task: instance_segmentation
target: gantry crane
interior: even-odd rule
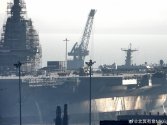
[[[67,65],[68,69],[78,69],[83,67],[84,66],[84,62],[85,58],[89,53],[88,48],[89,41],[92,29],[93,22],[95,13],[96,12],[95,9],[91,9],[91,10],[88,17],[84,31],[80,44],[78,44],[78,42],[75,43],[72,49],[68,54],[68,56],[73,56],[73,60],[68,60]]]

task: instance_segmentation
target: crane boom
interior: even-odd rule
[[[92,29],[93,21],[95,13],[95,9],[91,9],[90,13],[89,13],[88,17],[84,30],[80,44],[79,45],[77,41],[72,48],[72,49],[68,54],[68,55],[73,57],[73,60],[68,60],[67,63],[67,69],[79,69],[83,67],[84,66],[84,62],[85,58],[89,53],[88,48],[89,41]]]
[[[91,10],[88,17],[84,31],[80,44],[78,46],[78,42],[75,43],[71,51],[71,52],[68,53],[69,56],[73,56],[75,58],[73,58],[74,60],[78,59],[81,60],[81,58],[84,62],[85,56],[87,56],[89,53],[89,51],[87,50],[89,42],[91,32],[93,23],[93,21],[95,13],[95,9],[91,9]]]
[[[88,51],[87,49],[88,47],[90,37],[92,28],[94,16],[95,15],[95,11],[93,8],[90,12],[89,16],[88,17],[84,32],[82,38],[81,43],[79,47],[81,51],[80,55],[81,54],[80,56],[84,56],[83,57],[87,56],[89,52]]]

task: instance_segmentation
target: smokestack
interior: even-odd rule
[[[68,125],[68,108],[66,103],[64,106],[64,112],[63,121],[63,125]]]
[[[61,107],[59,106],[57,106],[56,113],[56,118],[54,119],[55,125],[62,125],[61,111]]]

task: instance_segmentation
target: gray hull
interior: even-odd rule
[[[62,85],[48,86],[31,86],[27,83],[22,83],[22,113],[23,123],[51,123],[55,117],[56,106],[61,105],[62,107],[65,103],[69,105],[69,114],[71,123],[86,122],[88,121],[89,103],[89,77],[85,78],[77,79],[71,78],[74,80],[69,80],[65,81]],[[137,88],[128,89],[126,86],[120,85],[120,81],[118,79],[116,80],[117,84],[109,78],[104,79],[98,78],[93,78],[92,83],[92,110],[93,116],[95,120],[104,120],[105,118],[109,118],[113,114],[112,119],[118,113],[123,112],[121,113],[126,113],[134,111],[134,112],[142,110],[149,111],[161,106],[165,103],[166,99],[166,86],[162,85],[149,87],[148,86]],[[2,123],[11,123],[11,124],[19,122],[19,106],[18,79],[0,79],[0,115]],[[73,82],[78,81],[80,82]]]

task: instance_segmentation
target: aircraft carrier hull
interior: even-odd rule
[[[54,118],[56,117],[56,107],[59,105],[63,106],[64,104],[68,104],[69,110],[69,116],[71,116],[70,121],[71,123],[86,122],[88,121],[89,103],[89,77],[85,78],[70,78],[61,85],[52,85],[48,86],[44,85],[40,86],[34,85],[33,86],[28,83],[22,82],[22,113],[23,123],[30,124],[34,123],[38,124],[47,123],[52,123]],[[141,110],[150,111],[165,104],[167,93],[165,89],[167,86],[160,86],[150,87],[146,86],[138,88],[129,89],[125,86],[119,85],[120,81],[118,80],[121,78],[116,78],[117,83],[116,85],[114,82],[108,82],[112,79],[114,80],[115,78],[106,78],[106,83],[104,79],[100,81],[98,76],[97,78],[93,78],[92,83],[92,111],[94,120],[103,120],[106,118],[111,117],[110,113],[114,114],[112,118],[118,113],[122,112],[126,113],[134,111],[135,112]],[[7,123],[11,124],[15,124],[19,122],[19,102],[18,79],[0,79],[0,119],[1,123],[5,125]]]

